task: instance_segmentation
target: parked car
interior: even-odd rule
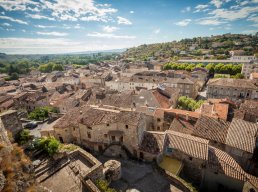
[[[38,124],[36,123],[38,122],[30,122],[26,124],[25,123],[24,128],[26,128],[31,129],[36,128]]]

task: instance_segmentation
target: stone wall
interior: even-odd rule
[[[243,188],[244,182],[244,181],[237,180],[233,178],[227,177],[226,175],[219,173],[215,173],[213,170],[207,169],[205,170],[204,171],[204,176],[201,188],[202,188],[202,190],[211,192],[224,191],[232,191],[241,192]]]
[[[13,135],[17,134],[21,129],[22,131],[22,125],[19,119],[18,118],[17,111],[13,110],[10,110],[5,112],[0,115],[0,126],[7,130],[8,131],[10,131]]]
[[[180,174],[181,177],[184,178],[191,180],[194,184],[199,185],[200,185],[203,176],[202,171],[202,167],[205,167],[206,163],[204,160],[195,158],[181,152],[174,149],[173,151],[174,152],[168,155],[171,157],[177,159],[183,162],[184,165],[182,170]]]
[[[225,149],[226,152],[236,160],[243,169],[247,172],[249,172],[253,167],[254,166],[251,160],[253,156],[253,154],[248,152],[244,151],[241,150],[227,145]]]

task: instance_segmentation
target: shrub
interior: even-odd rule
[[[204,100],[201,100],[197,101],[191,98],[189,98],[185,96],[181,96],[180,98],[179,96],[178,103],[178,108],[181,109],[187,110],[194,111],[197,109],[199,109],[204,102]]]
[[[96,181],[96,185],[100,190],[102,192],[116,192],[116,190],[112,188],[109,188],[108,184],[109,183],[105,180],[100,179]]]
[[[32,136],[30,134],[29,130],[25,129],[23,130],[22,130],[18,133],[17,134],[15,139],[17,143],[22,145],[28,143],[28,140],[29,142],[32,138]]]
[[[37,108],[33,111],[30,113],[29,112],[28,118],[32,120],[36,120],[41,121],[46,119],[47,118],[48,118],[50,112],[57,112],[57,109],[52,107],[39,107]]]
[[[60,146],[60,142],[56,139],[53,137],[50,137],[46,138],[41,138],[38,140],[36,141],[39,142],[35,145],[36,147],[36,148],[44,150],[49,156],[53,156],[58,150]]]

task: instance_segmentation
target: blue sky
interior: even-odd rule
[[[146,43],[166,42],[186,38],[215,35],[226,33],[240,33],[253,34],[258,31],[258,0],[152,0],[110,0],[112,1],[101,0],[0,0],[0,52],[15,54],[62,53],[126,48]]]

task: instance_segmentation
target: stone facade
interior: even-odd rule
[[[14,135],[20,131],[21,129],[22,131],[22,125],[19,119],[18,118],[17,111],[15,110],[10,110],[5,112],[1,114],[0,115],[0,119],[1,119],[0,123],[0,127],[1,127],[7,130],[8,131],[9,131]]]
[[[132,154],[134,149],[136,149],[141,140],[143,132],[146,128],[146,124],[145,120],[144,115],[136,112],[121,112],[113,110],[109,111],[106,110],[104,111],[111,114],[104,114],[103,109],[97,108],[91,110],[95,111],[100,117],[106,115],[112,119],[118,118],[117,120],[113,120],[106,122],[92,124],[90,127],[89,124],[79,121],[78,126],[62,128],[58,128],[58,122],[54,127],[56,137],[63,142],[68,143],[75,143],[83,146],[91,150],[98,151],[102,151],[112,143],[124,145]],[[123,120],[123,118],[127,118],[128,116],[128,120]],[[88,114],[90,119],[90,111]],[[101,110],[97,112],[95,110]],[[135,120],[137,122],[131,122]]]
[[[237,100],[252,99],[258,99],[258,86],[256,86],[253,82],[249,80],[237,79],[216,79],[208,82],[207,91],[207,98],[228,98],[235,101]]]

